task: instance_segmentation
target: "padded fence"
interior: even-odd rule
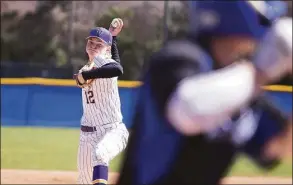
[[[65,86],[61,85],[23,84],[5,83],[1,85],[1,124],[11,126],[38,126],[61,127],[78,127],[80,124],[80,120],[82,113],[81,89],[70,85]],[[138,89],[137,87],[129,85],[127,88],[124,84],[124,87],[119,87],[120,99],[121,97],[122,111],[124,121],[129,129],[132,125],[132,121]],[[292,114],[292,90],[286,92],[269,90],[266,94],[278,108],[282,110],[288,114]]]

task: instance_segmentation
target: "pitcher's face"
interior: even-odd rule
[[[107,51],[108,45],[101,40],[101,39],[95,37],[91,37],[87,40],[86,51],[89,56],[104,55],[105,55]]]

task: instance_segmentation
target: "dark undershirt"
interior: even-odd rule
[[[86,71],[82,72],[83,78],[86,80],[90,79],[103,78],[110,78],[119,76],[123,74],[123,70],[122,66],[118,63],[111,62],[111,63],[106,64],[103,66],[99,68],[94,69],[89,71]]]
[[[123,74],[123,68],[120,63],[119,51],[118,50],[117,43],[117,39],[115,35],[113,38],[113,40],[111,50],[112,59],[116,61],[117,62],[113,62],[106,64],[103,66],[99,68],[88,71],[86,71],[82,72],[82,75],[85,80],[91,79],[102,78],[108,78],[117,77]]]
[[[119,54],[117,43],[117,38],[115,35],[113,38],[111,50],[112,59],[119,63],[120,63],[120,59]]]

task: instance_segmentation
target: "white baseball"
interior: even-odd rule
[[[116,18],[112,20],[111,25],[113,28],[117,28],[119,24],[119,22],[117,18]]]

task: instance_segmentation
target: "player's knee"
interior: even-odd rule
[[[129,136],[129,132],[126,128],[125,133],[125,139],[127,143]]]
[[[121,150],[122,149],[123,151],[126,147],[128,143],[129,136],[129,132],[125,126],[123,128],[123,134],[121,134],[120,142],[122,146]]]
[[[96,160],[94,165],[103,165],[107,166],[109,164],[110,158],[110,153],[107,152],[106,148],[103,148],[98,146],[95,151],[95,158]]]
[[[126,130],[122,136],[121,139],[120,144],[121,142],[122,148],[122,149],[126,149],[125,148],[128,143],[129,136],[129,132]]]

